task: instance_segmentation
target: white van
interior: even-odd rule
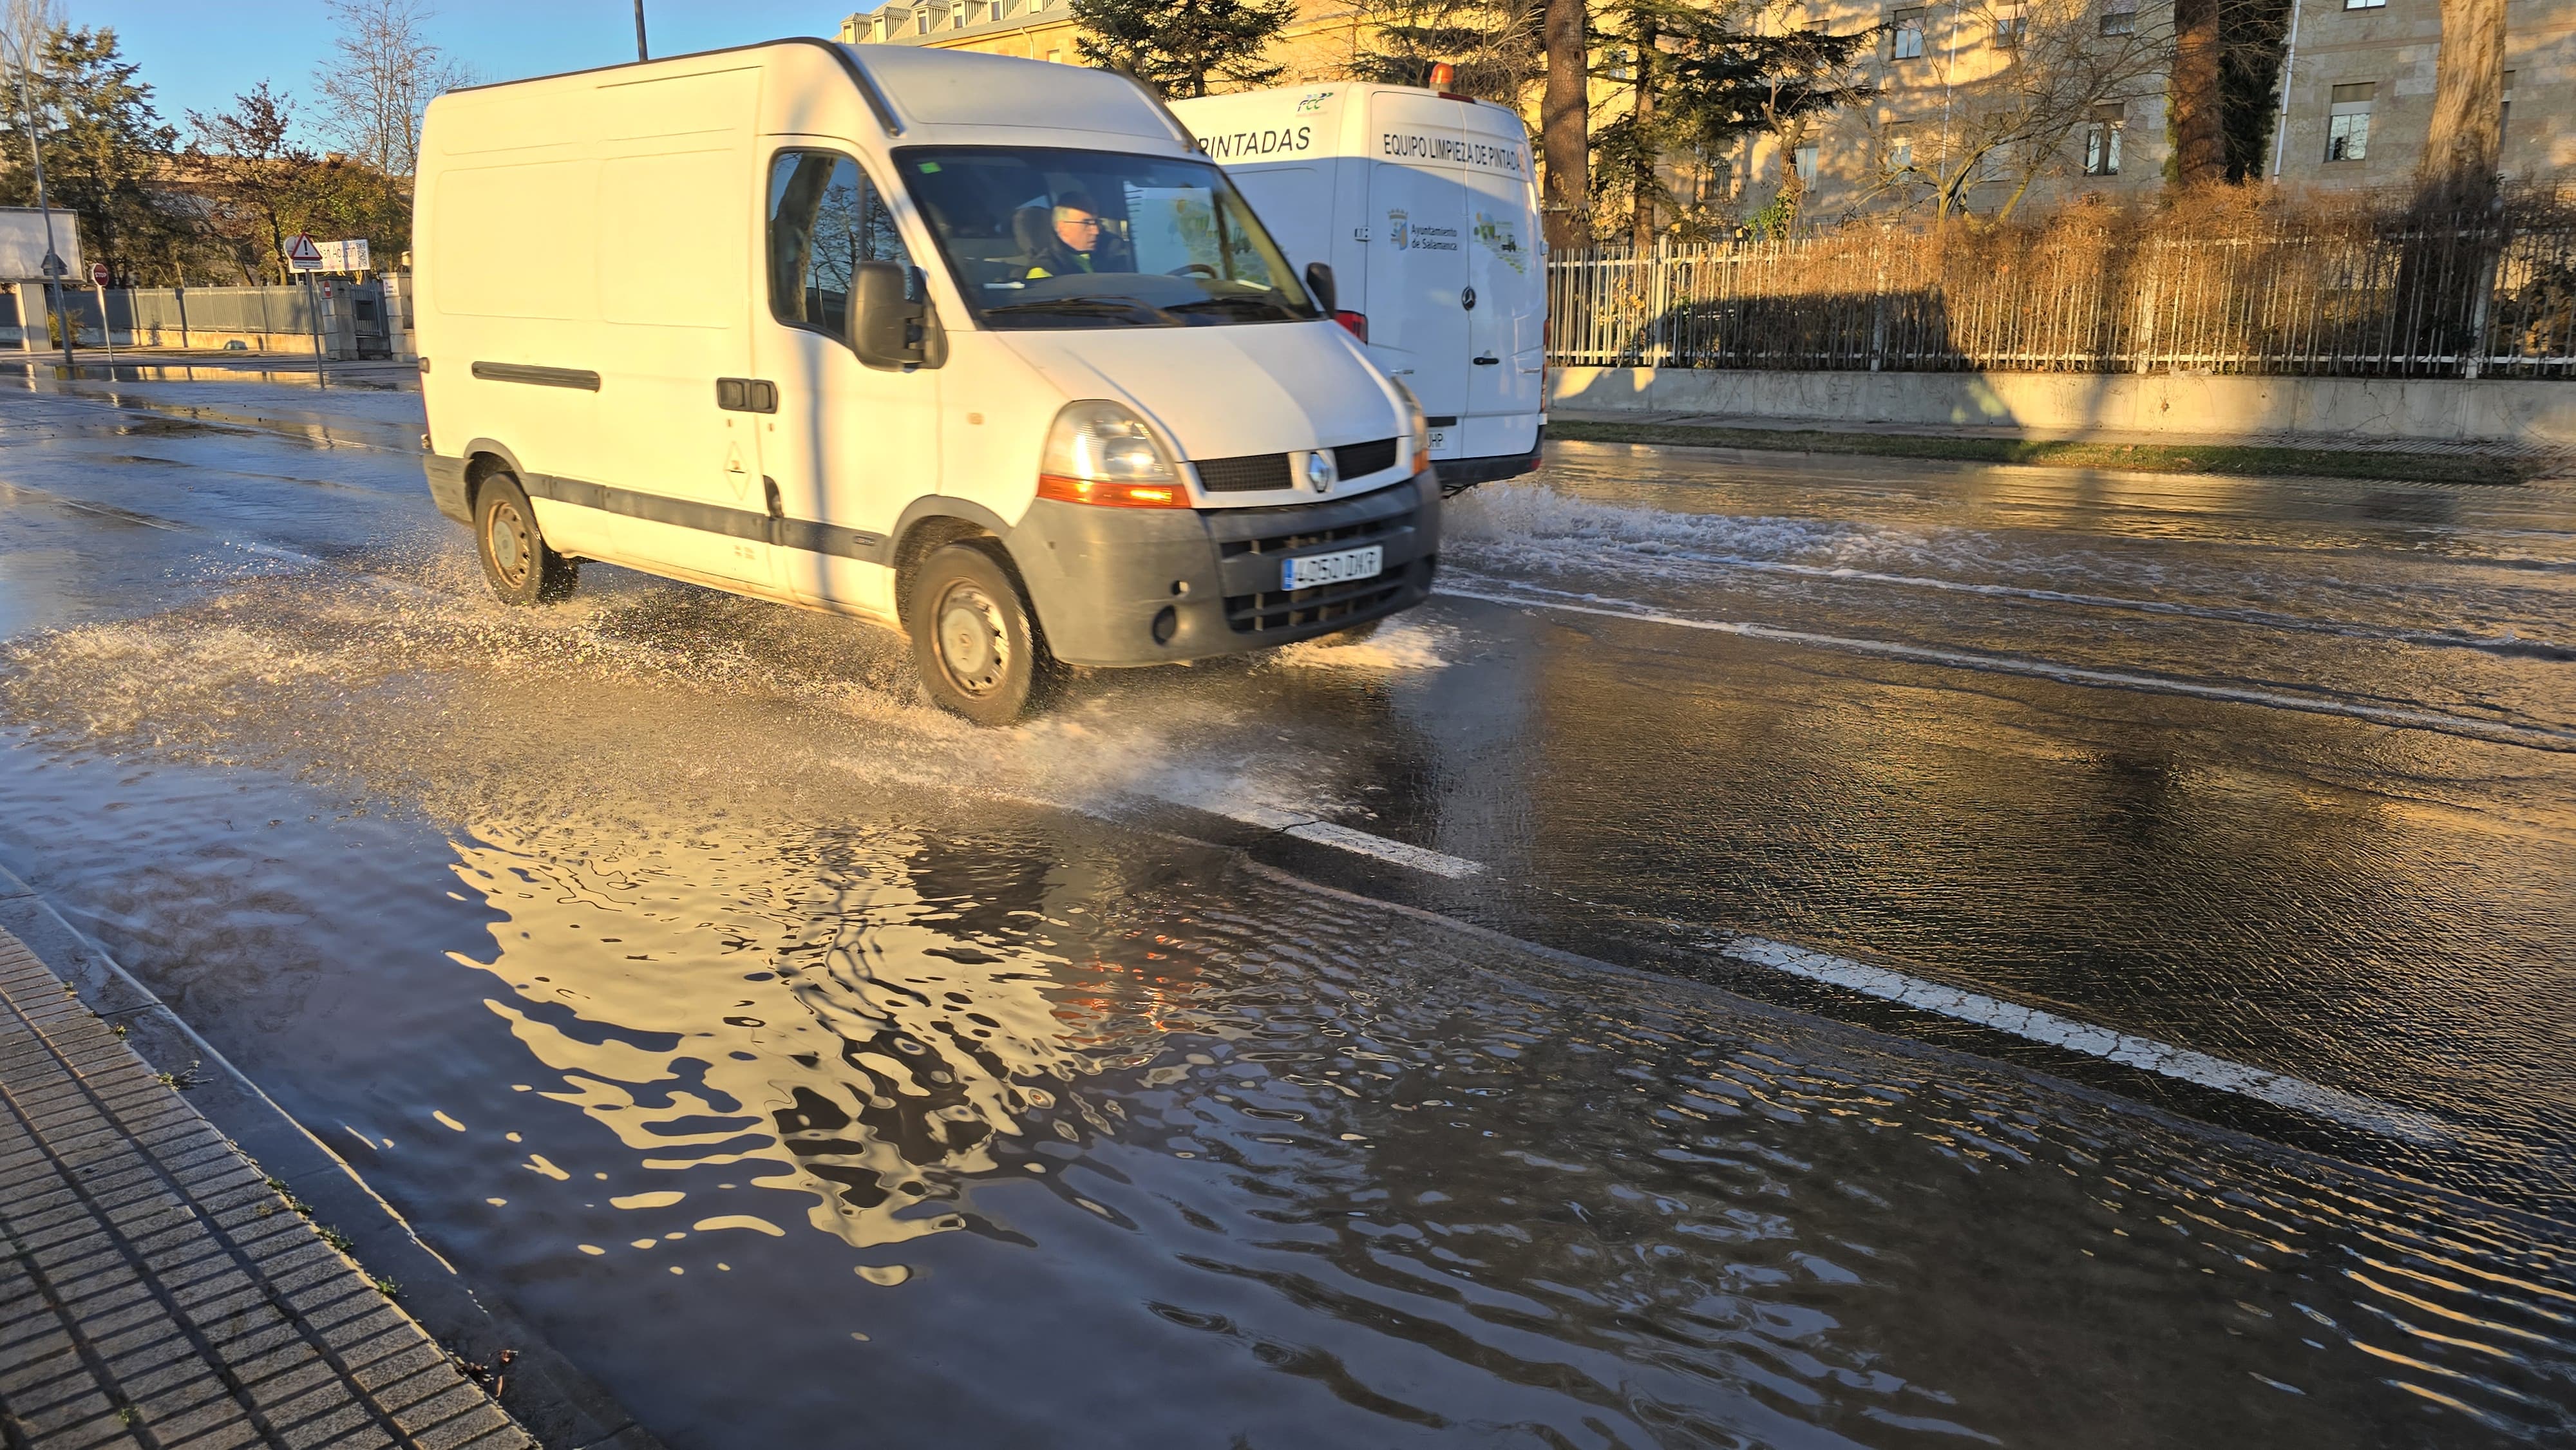
[[[449,93],[428,109],[413,244],[431,490],[443,512],[472,528],[492,588],[517,604],[561,595],[583,558],[905,627],[932,699],[984,724],[1016,719],[1060,664],[1122,666],[1196,659],[1368,627],[1426,597],[1436,559],[1439,508],[1423,413],[1335,321],[1330,268],[1297,275],[1239,195],[1156,99],[1116,74],[986,55],[795,40]]]
[[[1526,127],[1508,107],[1432,90],[1382,84],[1334,83],[1177,101],[1172,106],[1206,154],[1222,164],[1293,262],[1326,262],[1339,280],[1341,317],[1383,368],[1409,386],[1428,412],[1432,455],[1448,491],[1534,469],[1544,424],[1545,251]]]

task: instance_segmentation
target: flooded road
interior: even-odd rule
[[[1025,730],[982,733],[927,709],[893,636],[593,565],[561,608],[506,612],[420,486],[409,394],[163,383],[0,397],[0,854],[390,1198],[483,1293],[507,1298],[671,1444],[1361,1445],[2519,1444],[2576,1437],[2575,953],[2576,501],[2568,492],[2118,476],[1560,444],[1541,480],[1480,489],[1453,509],[1443,598],[1361,647],[1099,680]]]

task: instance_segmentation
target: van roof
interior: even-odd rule
[[[789,38],[466,88],[467,93],[665,66],[685,71],[690,62],[793,47],[827,51],[856,84],[890,134],[904,144],[949,142],[963,144],[1004,140],[1027,143],[1029,132],[1072,132],[1154,142],[1154,149],[1186,150],[1185,129],[1140,85],[1117,73],[1056,63],[961,51],[886,45],[859,46],[812,37]],[[1005,139],[1002,130],[1023,133]]]

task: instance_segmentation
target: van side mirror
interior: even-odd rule
[[[876,368],[892,370],[924,365],[932,356],[928,303],[908,296],[913,269],[892,261],[862,261],[855,265],[849,311],[850,345],[863,363]]]
[[[1311,262],[1306,268],[1304,278],[1307,288],[1323,314],[1330,315],[1337,311],[1337,289],[1331,266],[1321,262]]]

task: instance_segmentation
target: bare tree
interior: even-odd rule
[[[1888,154],[1881,188],[1949,218],[1967,209],[1972,188],[1989,181],[2011,186],[1996,214],[2007,218],[2041,178],[2081,168],[2108,175],[2118,169],[2130,113],[2159,94],[2172,51],[2173,33],[2135,0],[1962,0],[1956,22],[2011,41],[2001,66],[1958,77],[1948,112],[1939,125],[1917,124],[1900,160]]]
[[[429,102],[441,93],[473,82],[469,71],[426,36],[426,24],[436,13],[422,0],[326,0],[338,27],[332,59],[315,72],[323,130],[354,156],[385,175],[407,178],[416,172],[422,116]]]

